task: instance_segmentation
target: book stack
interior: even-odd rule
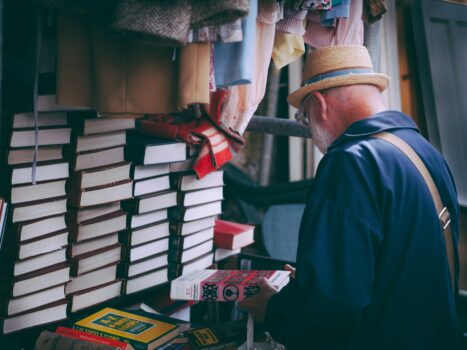
[[[208,175],[198,180],[193,172],[171,173],[171,185],[177,192],[177,207],[169,209],[170,226],[169,279],[173,279],[190,271],[206,268],[213,264],[213,249],[214,227],[216,216],[222,213],[223,187],[223,171],[216,171]]]
[[[119,241],[119,233],[127,228],[127,214],[121,208],[121,201],[131,198],[133,185],[130,175],[131,163],[124,160],[124,148],[126,144],[126,130],[135,128],[135,121],[131,119],[115,119],[100,117],[92,112],[73,115],[72,126],[72,134],[73,140],[71,152],[73,157],[71,178],[68,187],[68,204],[71,209],[67,216],[67,223],[70,229],[69,242],[69,253],[73,261],[72,268],[72,277],[66,286],[66,293],[71,299],[71,312],[75,312],[121,295],[122,281],[117,276],[117,266],[121,259],[122,251]]]
[[[4,191],[11,206],[7,218],[6,230],[0,252],[0,263],[2,267],[0,274],[0,314],[3,334],[66,318],[67,303],[65,297],[65,285],[70,277],[70,268],[66,254],[66,248],[68,241],[68,229],[65,222],[66,204],[66,181],[69,176],[69,163],[64,158],[63,147],[70,142],[71,130],[69,126],[67,112],[39,113],[37,123],[37,150],[34,167],[35,142],[36,138],[34,113],[22,113],[13,115],[11,122],[10,140],[7,161],[9,168],[8,178]],[[37,182],[33,184],[33,171]]]
[[[185,161],[187,156],[186,143],[158,139],[140,134],[135,132],[128,135],[128,145],[125,151],[127,160],[132,160],[133,198],[122,203],[129,214],[129,229],[120,235],[120,241],[126,248],[125,258],[119,272],[126,280],[124,289],[126,294],[130,294],[167,282],[167,274],[169,239],[169,227],[167,209],[177,205],[177,192],[170,188],[169,165],[174,162]]]

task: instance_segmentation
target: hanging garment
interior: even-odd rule
[[[190,29],[188,38],[188,42],[225,42],[223,43],[241,42],[243,39],[242,26],[242,22],[240,18],[230,23],[223,24],[219,26],[213,26]]]
[[[306,32],[304,35],[304,42],[314,48],[318,48],[327,46],[342,45],[363,45],[364,35],[364,29],[362,17],[363,0],[353,0],[350,4],[350,9],[349,18],[337,18],[335,27],[322,27],[320,21],[320,15],[316,13],[309,13],[307,16],[307,21]]]
[[[229,88],[229,96],[222,113],[221,121],[223,125],[236,131],[241,135],[245,130],[254,113],[265,94],[269,66],[271,59],[275,33],[275,25],[278,18],[279,8],[275,0],[260,0],[260,14],[256,23],[256,44],[254,52],[253,79],[251,84],[234,86]]]
[[[363,15],[363,19],[368,23],[373,23],[381,19],[383,14],[387,12],[387,8],[384,0],[364,0]]]
[[[174,48],[162,48],[143,44],[127,39],[106,38],[100,35],[98,25],[91,16],[61,12],[58,17],[57,104],[88,107],[106,114],[129,114],[166,113],[176,111],[178,106],[182,106],[192,102],[201,103],[209,103],[209,50],[206,44],[193,44],[179,50],[180,55],[174,55]],[[185,65],[185,51],[196,52],[197,60]],[[193,94],[193,86],[197,86],[197,92]],[[197,45],[204,46],[196,49]]]
[[[332,3],[331,0],[294,0],[294,2],[293,7],[295,11],[305,11],[303,10],[309,11],[328,10],[332,7]]]
[[[273,49],[272,54],[272,58],[277,69],[280,69],[285,66],[294,61],[305,53],[305,48],[303,36],[280,32],[276,30]]]
[[[303,35],[305,32],[305,20],[307,13],[306,9],[305,11],[292,12],[286,11],[284,18],[278,21],[276,25],[276,30],[282,32],[299,35]]]
[[[211,45],[208,43],[193,43],[180,50],[179,74],[178,97],[178,101],[177,105],[178,109],[183,109],[192,104],[198,104],[209,103],[209,95],[210,65]]]
[[[218,87],[223,87],[240,84],[249,84],[252,82],[253,72],[252,61],[255,44],[256,21],[258,5],[257,0],[251,0],[249,15],[242,20],[243,41],[238,43],[216,43],[214,46],[214,67],[215,79]]]
[[[337,18],[348,18],[350,15],[350,4],[351,0],[341,0],[340,4],[334,6],[334,2],[332,8],[328,11],[321,11],[320,15],[321,26],[331,27],[335,26]]]
[[[218,26],[222,24],[232,22],[247,15],[249,11],[249,0],[231,0],[227,1],[209,0],[162,0],[158,1],[134,0],[99,1],[85,0],[34,0],[42,6],[51,7],[86,13],[95,15],[98,21],[101,32],[109,36],[124,38],[128,37],[132,39],[161,46],[181,46],[186,45],[190,28],[195,28],[207,26]]]

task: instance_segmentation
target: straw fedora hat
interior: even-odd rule
[[[363,46],[352,45],[350,46],[335,46],[320,48],[313,51],[307,56],[303,76],[302,87],[292,93],[288,97],[288,102],[297,109],[305,96],[314,91],[322,90],[334,87],[359,84],[367,84],[376,85],[382,91],[388,87],[390,79],[387,75],[374,72],[368,50]]]

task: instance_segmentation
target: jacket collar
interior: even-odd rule
[[[345,132],[334,141],[328,149],[329,151],[339,144],[349,141],[349,140],[358,138],[365,137],[385,131],[399,129],[410,129],[420,133],[419,129],[413,120],[406,115],[398,111],[383,111],[372,116],[352,123]]]

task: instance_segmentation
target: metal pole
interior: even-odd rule
[[[263,135],[263,143],[261,161],[259,179],[259,183],[261,186],[265,186],[269,184],[270,178],[271,166],[274,143],[274,135],[268,134]],[[280,75],[280,70],[276,69],[274,65],[271,65],[269,71],[269,86],[267,98],[267,115],[271,116],[275,116],[277,113],[277,108],[279,91]]]

